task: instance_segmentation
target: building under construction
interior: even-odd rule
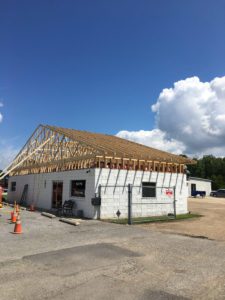
[[[62,205],[65,200],[73,200],[75,204],[74,209],[74,214],[82,212],[85,218],[102,218],[127,217],[129,193],[132,193],[132,214],[136,217],[168,214],[173,211],[172,200],[176,200],[176,213],[186,213],[188,190],[185,171],[186,165],[193,163],[189,159],[145,146],[115,136],[44,125],[39,125],[9,167],[4,172],[10,174],[8,199],[12,202],[16,200],[26,205],[31,205],[48,210],[56,209]]]

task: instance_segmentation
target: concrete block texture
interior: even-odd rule
[[[169,196],[165,193],[169,188],[172,192],[175,185],[175,194],[177,209],[177,213],[187,213],[187,201],[188,191],[186,181],[186,175],[184,174],[141,171],[109,169],[95,169],[95,182],[96,192],[98,186],[102,185],[101,192],[102,204],[100,208],[100,214],[101,218],[117,218],[116,212],[119,210],[121,214],[120,218],[124,217],[127,218],[128,212],[128,190],[127,185],[132,184],[132,216],[136,217],[155,216],[166,215],[174,212],[173,199],[174,201],[173,195]],[[156,182],[156,197],[152,198],[142,198],[142,182]]]
[[[119,209],[122,217],[127,218],[128,212],[128,184],[132,184],[132,213],[133,217],[150,216],[158,216],[167,214],[173,212],[173,195],[168,197],[167,192],[168,188],[173,192],[173,186],[177,187],[175,195],[178,214],[187,212],[187,202],[188,190],[186,178],[185,174],[152,172],[146,171],[123,170],[102,168],[103,169],[88,169],[49,173],[23,175],[10,177],[9,182],[9,191],[8,198],[11,203],[15,201],[20,201],[25,184],[28,184],[28,192],[26,202],[27,205],[33,204],[38,208],[49,210],[52,208],[52,199],[53,181],[59,181],[63,182],[63,189],[62,202],[70,199],[75,202],[74,215],[82,209],[84,217],[95,219],[102,218],[117,218],[116,214]],[[71,180],[86,180],[85,197],[73,197],[71,194]],[[142,182],[152,182],[156,183],[156,197],[142,197]],[[97,195],[99,191],[99,185],[101,185],[101,206],[92,206],[91,199]],[[10,188],[13,181],[16,182],[16,190],[12,192]]]

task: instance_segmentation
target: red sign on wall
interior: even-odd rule
[[[166,188],[166,192],[165,192],[167,196],[173,196],[173,190],[167,189]]]

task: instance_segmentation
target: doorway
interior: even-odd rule
[[[62,206],[63,190],[63,182],[61,181],[53,181],[52,198],[52,208],[58,208]]]
[[[191,195],[195,195],[194,194],[196,191],[196,184],[191,184]]]

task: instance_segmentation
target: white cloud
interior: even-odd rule
[[[154,105],[152,105],[152,110],[156,115],[156,125],[157,129],[146,131],[129,132],[121,131],[117,135],[123,137],[160,149],[175,153],[183,152],[192,155],[212,154],[216,155],[225,156],[225,76],[223,77],[214,79],[210,82],[201,82],[198,77],[189,78],[175,82],[173,87],[169,88],[163,89]]]
[[[18,153],[18,149],[14,147],[14,146],[9,143],[9,141],[1,141],[0,144],[0,169],[2,170],[9,165]]]
[[[142,144],[158,149],[159,149],[177,154],[181,154],[185,149],[185,147],[182,143],[177,141],[173,139],[167,139],[166,136],[165,132],[162,131],[158,129],[154,129],[150,131],[139,130],[141,131],[120,131],[117,135],[117,136]]]

